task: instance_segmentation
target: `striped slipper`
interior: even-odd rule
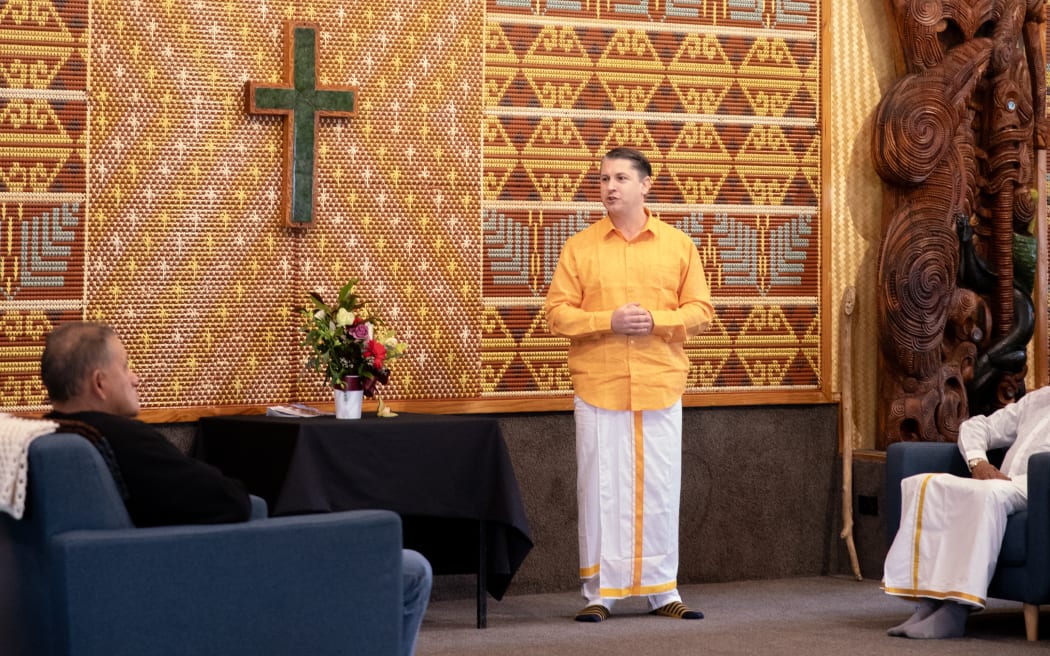
[[[672,602],[651,611],[650,614],[669,618],[694,620],[703,619],[704,616],[702,612],[690,609],[681,602]]]
[[[601,622],[609,618],[609,610],[605,607],[599,604],[589,605],[577,613],[574,618],[577,622],[589,622],[594,623]]]

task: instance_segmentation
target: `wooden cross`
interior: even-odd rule
[[[317,25],[288,21],[285,25],[285,44],[283,86],[265,86],[259,82],[251,81],[247,83],[246,105],[248,114],[282,115],[284,119],[284,162],[282,192],[282,212],[286,225],[294,227],[309,227],[313,219],[313,203],[316,187],[315,164],[315,141],[319,117],[324,116],[350,117],[355,114],[356,87],[321,87],[317,85],[316,62],[318,58]]]

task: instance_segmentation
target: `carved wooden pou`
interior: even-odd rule
[[[887,0],[900,42],[902,76],[893,84],[875,111],[872,137],[874,167],[885,183],[883,230],[877,266],[880,376],[878,448],[903,440],[955,441],[960,423],[972,414],[993,411],[1024,394],[1025,350],[1035,325],[1031,293],[1032,258],[1015,255],[1035,252],[1029,229],[1038,200],[1033,173],[1036,148],[1044,148],[1046,132],[1044,54],[1040,36],[1045,0]]]

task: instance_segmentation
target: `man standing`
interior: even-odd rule
[[[902,505],[900,526],[885,560],[883,588],[887,594],[919,600],[915,613],[904,622],[888,630],[889,635],[913,638],[947,638],[963,636],[969,612],[983,608],[999,554],[1009,515],[1027,508],[1027,474],[1029,457],[1050,450],[1050,387],[1042,387],[990,415],[971,417],[960,425],[958,446],[971,471],[971,479],[943,473],[913,475],[901,481]],[[1000,470],[987,461],[987,450],[1009,447]]]
[[[111,328],[101,323],[77,322],[60,325],[48,335],[41,361],[41,377],[54,410],[45,417],[59,422],[62,430],[80,433],[97,445],[113,471],[130,516],[135,526],[226,523],[248,521],[251,510],[249,495],[241,482],[224,476],[218,469],[185,455],[155,428],[134,418],[139,412],[138,377],[130,367],[125,347]],[[430,596],[432,573],[429,562],[416,551],[404,550],[402,562],[403,590],[402,654],[411,656]]]
[[[608,215],[566,241],[549,288],[545,309],[550,332],[571,339],[568,358],[574,388],[578,479],[580,577],[587,606],[576,615],[576,621],[597,622],[607,619],[615,599],[646,595],[653,614],[680,619],[701,619],[703,614],[684,605],[677,590],[679,501],[681,477],[681,401],[690,364],[684,350],[684,340],[704,330],[713,317],[710,293],[694,243],[685,233],[652,217],[644,202],[652,184],[652,166],[643,154],[630,148],[614,148],[603,157],[600,169],[601,199]]]

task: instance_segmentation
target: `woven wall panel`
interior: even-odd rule
[[[407,399],[564,395],[568,389],[564,343],[550,337],[538,311],[563,239],[601,215],[595,176],[599,155],[620,142],[641,146],[652,156],[658,177],[651,208],[694,236],[712,286],[719,316],[709,333],[690,342],[692,390],[822,390],[820,193],[821,177],[818,3],[728,2],[654,5],[491,2],[389,0],[366,8],[333,1],[262,4],[96,2],[7,2],[0,11],[0,207],[4,406],[33,409],[44,403],[36,376],[42,337],[54,324],[82,317],[111,323],[125,339],[146,408],[329,400],[317,377],[303,371],[295,307],[314,289],[329,297],[351,276],[410,347],[383,396]],[[282,82],[285,20],[319,24],[318,83],[359,87],[356,117],[318,121],[315,225],[303,231],[281,223],[282,129],[281,119],[245,113],[244,84]]]
[[[109,322],[125,340],[132,364],[142,379],[140,390],[146,406],[255,403],[291,395],[296,355],[289,338],[294,327],[289,314],[296,280],[294,242],[275,219],[280,178],[274,162],[280,146],[279,121],[246,117],[242,95],[245,75],[268,78],[281,72],[281,41],[266,28],[274,24],[255,13],[231,12],[216,4],[173,5],[112,2],[94,4],[91,60],[92,144],[87,318]]]
[[[565,239],[603,216],[596,177],[601,154],[622,144],[644,150],[653,163],[655,183],[648,202],[656,216],[693,236],[708,275],[718,316],[708,333],[687,344],[693,367],[688,385],[691,391],[734,390],[813,390],[822,388],[820,195],[822,174],[819,98],[819,3],[664,3],[538,3],[490,0],[487,14],[483,202],[483,299],[488,319],[483,326],[483,395],[497,397],[533,393],[569,393],[571,386],[565,361],[567,342],[549,335],[542,317],[543,300]]]
[[[45,397],[39,381],[39,361],[45,335],[56,323],[81,317],[84,307],[87,165],[87,0],[52,4],[47,2],[9,1],[0,6],[0,406],[9,408],[38,407]]]
[[[7,110],[0,125],[0,145],[19,145],[0,152],[3,230],[28,246],[6,239],[5,280],[5,405],[32,408],[44,400],[36,378],[42,337],[57,322],[84,317],[111,323],[126,341],[146,407],[273,403],[290,399],[329,400],[316,377],[303,371],[296,310],[311,289],[330,297],[350,277],[362,278],[362,290],[411,347],[385,395],[406,398],[477,397],[480,308],[478,284],[482,6],[451,2],[390,2],[362,10],[337,2],[291,3],[274,11],[263,5],[98,2],[92,4],[90,22],[87,3],[7,3],[1,20],[0,59],[6,87],[24,89],[0,94]],[[282,131],[278,118],[247,115],[244,108],[245,81],[282,82],[283,25],[287,18],[321,25],[317,72],[320,85],[358,85],[358,115],[352,119],[321,119],[317,139],[316,225],[308,231],[283,228],[279,219]],[[42,260],[48,286],[16,284],[36,274],[30,263]],[[53,72],[43,93],[39,75],[20,74],[25,69]],[[25,52],[37,58],[26,66]]]
[[[872,115],[885,90],[897,76],[893,59],[899,45],[895,28],[882,3],[829,3],[830,25],[828,67],[830,74],[829,93],[829,179],[837,182],[829,187],[828,200],[832,240],[830,251],[830,295],[833,329],[829,337],[833,344],[835,390],[845,394],[844,385],[851,386],[855,448],[874,448],[877,419],[878,364],[877,359],[879,331],[876,309],[876,263],[880,244],[883,182],[874,171],[870,147]],[[851,381],[838,379],[845,365],[839,355],[839,342],[842,317],[841,299],[845,288],[853,285],[857,296],[852,322]]]

